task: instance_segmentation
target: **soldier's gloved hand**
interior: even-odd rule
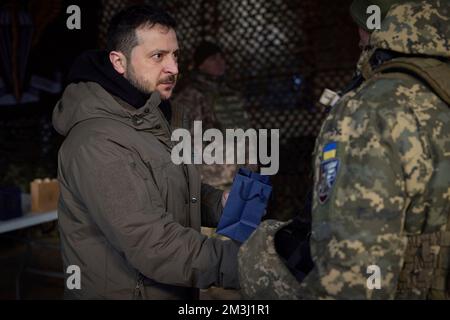
[[[288,299],[298,299],[296,294],[299,288],[299,284],[295,277],[281,259],[276,250],[274,240],[276,232],[290,223],[273,220],[265,220],[261,224],[250,237],[247,241],[243,243],[239,250],[238,257],[239,274],[241,281],[241,294],[246,299],[267,299],[271,300]]]

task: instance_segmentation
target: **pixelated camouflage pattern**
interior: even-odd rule
[[[448,226],[450,206],[450,108],[429,87],[413,76],[402,73],[375,74],[359,88],[347,94],[331,111],[324,123],[316,142],[315,154],[315,185],[312,217],[311,252],[315,266],[295,291],[290,298],[297,299],[405,299],[448,298],[450,243]],[[434,56],[449,57],[448,1],[435,1],[395,7],[388,14],[376,39],[386,40],[372,44],[410,54],[420,53]],[[259,285],[265,269],[273,280],[286,269],[266,265],[262,266],[254,261],[264,262],[269,254],[269,249],[261,250],[260,244],[252,236],[240,251],[251,252],[257,256],[250,260],[245,254],[240,261],[240,278],[245,297],[255,299],[267,296],[267,291],[284,284],[265,282]],[[338,143],[336,158],[341,162],[335,184],[326,202],[320,204],[317,192],[320,181],[319,172],[324,146],[333,141]],[[369,289],[367,269],[370,265],[379,265],[381,273],[381,289]]]
[[[450,2],[447,0],[434,0],[415,3],[410,3],[399,5],[394,5],[382,23],[380,30],[375,30],[370,39],[370,44],[374,47],[391,50],[402,53],[413,54],[420,54],[429,56],[444,57],[450,58],[450,43],[448,39],[450,32]]]
[[[417,1],[419,0],[354,0],[350,7],[350,13],[353,19],[358,26],[371,33],[374,30],[368,29],[367,20],[372,13],[367,13],[367,8],[372,5],[377,5],[380,9],[381,16],[381,20],[383,20],[389,10],[393,5],[398,4]]]
[[[367,70],[367,68],[370,68],[369,60],[375,51],[375,49],[373,48],[365,48],[361,53],[356,66],[356,72],[357,74],[361,74],[367,78],[367,73],[368,73],[372,70]]]
[[[257,230],[251,235],[251,239],[242,246],[238,256],[239,260],[241,291],[244,299],[250,299],[256,296],[260,299],[270,300],[279,299],[295,299],[300,286],[296,279],[285,265],[279,258],[274,245],[274,237],[275,233],[290,222],[282,222],[274,220],[264,220]],[[256,254],[253,250],[256,246],[262,254]],[[247,266],[255,266],[250,268]],[[258,280],[252,281],[254,279]]]
[[[243,96],[237,91],[229,87],[224,80],[201,73],[202,72],[194,71],[191,75],[183,80],[180,91],[175,94],[173,99],[173,103],[182,105],[185,111],[185,116],[187,121],[192,124],[197,120],[203,121],[203,129],[217,128],[221,130],[237,128],[245,129],[249,127],[248,115],[245,110],[245,102]]]
[[[446,230],[430,233],[424,233],[417,235],[408,235],[408,245],[405,253],[403,268],[399,278],[396,295],[396,299],[450,299],[450,279],[449,275],[450,243],[450,231]],[[447,223],[447,230],[449,225]]]
[[[221,130],[239,128],[246,129],[249,127],[248,116],[244,108],[244,100],[239,92],[232,89],[223,81],[199,72],[195,70],[188,78],[184,80],[185,84],[178,93],[177,92],[172,101],[175,107],[183,108],[185,117],[184,122],[193,135],[193,121],[202,121],[202,125],[203,131],[213,128]],[[203,164],[198,166],[201,176],[203,182],[221,189],[228,189],[231,185],[239,166],[234,164],[213,164],[209,165]]]

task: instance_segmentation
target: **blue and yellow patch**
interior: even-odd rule
[[[337,143],[336,142],[332,142],[327,144],[326,144],[323,150],[323,158],[322,156],[323,161],[325,161],[336,157],[337,145]]]
[[[318,187],[318,199],[321,204],[325,203],[328,199],[331,193],[333,187],[335,183],[339,167],[339,161],[337,158],[337,142],[331,142],[326,144],[323,150],[321,159],[319,180]]]

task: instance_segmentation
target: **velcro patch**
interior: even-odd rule
[[[340,161],[336,158],[337,146],[337,142],[331,142],[326,145],[323,150],[322,159],[320,166],[319,180],[318,187],[318,195],[319,201],[322,205],[327,201],[331,193],[333,187],[335,183],[339,167]]]

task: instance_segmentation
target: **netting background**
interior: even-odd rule
[[[311,155],[315,140],[326,112],[317,102],[324,88],[339,90],[351,79],[354,66],[359,55],[357,29],[350,17],[348,9],[352,0],[191,0],[149,0],[145,2],[166,8],[178,22],[177,33],[182,51],[180,65],[181,72],[188,72],[191,57],[196,46],[204,39],[216,42],[223,48],[227,62],[229,82],[243,92],[254,128],[280,129],[280,173],[273,177],[274,191],[269,216],[285,220],[302,211],[306,197],[312,185]],[[123,0],[105,1],[99,38],[100,46],[105,44],[106,25],[113,14],[127,4],[137,2]]]
[[[204,39],[218,43],[224,49],[228,70],[228,80],[243,93],[247,101],[247,107],[254,128],[280,129],[280,173],[273,177],[274,192],[268,216],[286,220],[302,210],[312,183],[311,155],[315,140],[326,112],[317,102],[324,88],[335,90],[342,88],[351,78],[358,55],[358,39],[356,27],[351,20],[348,10],[351,0],[332,1],[318,0],[171,0],[161,1],[145,1],[164,7],[174,16],[178,23],[177,33],[182,50],[180,68],[182,72],[187,72],[194,49]],[[114,1],[103,1],[104,13],[101,24],[106,24],[114,12],[128,3],[124,0]],[[105,43],[106,29],[101,29],[99,37],[100,45]]]
[[[280,172],[273,177],[274,191],[269,217],[287,219],[302,209],[305,197],[312,185],[311,155],[315,140],[326,112],[317,102],[324,88],[335,90],[342,88],[350,79],[359,54],[357,29],[350,17],[348,10],[351,0],[151,0],[143,1],[121,0],[100,0],[81,2],[84,25],[80,32],[66,32],[59,37],[71,42],[60,46],[53,44],[54,53],[40,57],[64,56],[68,54],[59,54],[61,47],[72,46],[70,52],[77,53],[74,47],[92,46],[89,37],[95,37],[93,46],[104,47],[107,27],[112,16],[127,5],[144,2],[158,5],[167,9],[179,23],[177,32],[181,49],[180,67],[182,74],[188,72],[190,61],[195,47],[204,39],[215,41],[223,48],[227,61],[229,82],[245,95],[247,109],[254,128],[280,129]],[[35,110],[32,116],[28,117],[19,110],[13,112],[21,117],[16,121],[4,112],[0,120],[1,148],[3,155],[0,162],[2,168],[9,168],[8,163],[17,163],[18,159],[25,163],[42,163],[53,172],[56,167],[56,151],[54,133],[48,127],[54,102],[44,103],[47,107]],[[53,30],[65,30],[66,15],[63,9],[58,23]],[[41,120],[40,116],[45,116],[45,121]],[[50,40],[55,37],[49,33]]]
[[[181,63],[181,70],[186,72],[195,47],[204,39],[215,41],[224,49],[228,66],[228,80],[242,91],[247,99],[247,106],[252,116],[254,125],[264,127],[275,127],[283,130],[282,137],[285,142],[291,137],[312,136],[317,134],[325,112],[317,102],[323,88],[338,89],[350,80],[358,54],[356,28],[349,17],[348,8],[351,0],[328,1],[320,0],[166,0],[148,0],[144,2],[158,5],[167,9],[174,16],[178,23],[177,33],[182,50]],[[99,32],[99,43],[102,47],[106,41],[106,30],[108,22],[115,13],[127,5],[139,1],[115,0],[102,0],[103,9]]]

